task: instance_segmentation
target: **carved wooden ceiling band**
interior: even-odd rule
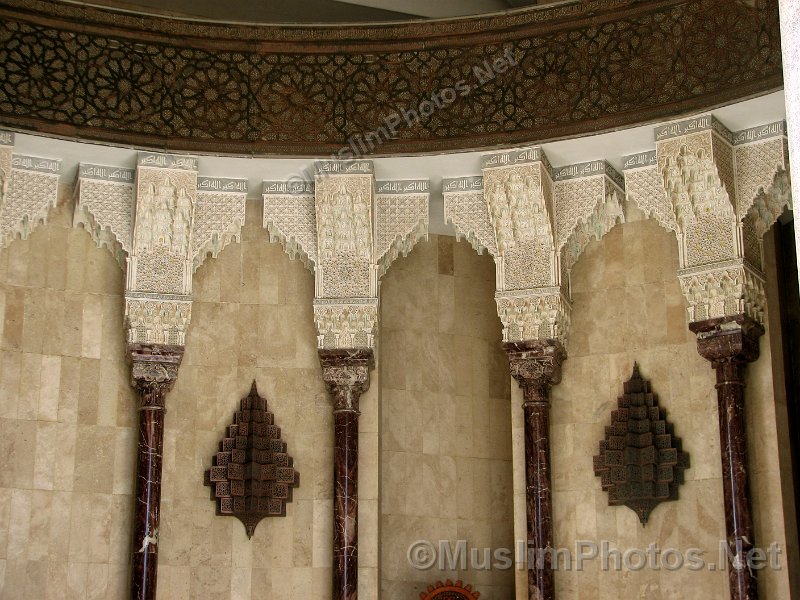
[[[449,579],[445,582],[437,581],[435,585],[429,585],[426,591],[420,593],[420,600],[478,600],[480,593],[472,590],[472,585],[464,585],[461,580],[454,582]]]
[[[217,501],[217,514],[235,516],[242,521],[250,539],[261,520],[267,517],[286,516],[286,503],[291,501],[293,488],[299,486],[299,474],[293,467],[293,458],[287,454],[286,444],[281,438],[281,429],[274,424],[274,416],[268,409],[266,400],[259,395],[254,381],[248,395],[241,400],[240,410],[234,414],[234,423],[228,427],[226,436],[220,441],[220,450],[214,458],[214,464],[206,473],[206,484],[212,487],[212,499]]]
[[[431,103],[442,106],[409,125],[401,116],[395,133],[364,153],[423,152],[531,143],[664,119],[777,89],[782,83],[778,3],[774,0],[592,0],[486,17],[422,23],[361,27],[288,27],[209,24],[119,13],[105,9],[36,0],[9,0],[0,9],[0,124],[13,128],[166,150],[321,156],[346,148],[353,140],[386,125],[386,119],[412,109],[427,114]],[[517,65],[480,81],[495,59],[507,56]],[[470,91],[453,98],[441,90],[462,88]]]
[[[636,513],[643,526],[647,523],[650,513],[661,502],[678,499],[678,486],[684,482],[683,473],[689,466],[689,455],[681,451],[681,442],[671,434],[672,427],[666,420],[656,395],[651,392],[650,383],[641,377],[638,364],[634,364],[633,376],[624,384],[624,395],[618,398],[618,409],[612,411],[611,424],[606,430],[605,439],[600,441],[600,453],[594,457],[594,474],[601,477],[602,488],[609,493],[609,506],[627,506]]]

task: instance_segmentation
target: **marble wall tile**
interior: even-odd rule
[[[195,305],[184,364],[168,402],[159,589],[169,600],[215,598],[330,598],[332,410],[320,376],[312,311],[313,275],[283,253],[260,226],[260,203],[249,201],[242,243],[229,245],[216,260],[207,260],[194,278]],[[0,598],[123,598],[127,592],[137,398],[129,386],[122,325],[124,274],[108,252],[95,247],[86,231],[71,228],[71,206],[62,200],[48,224],[0,253]],[[381,327],[372,387],[362,398],[359,588],[363,598],[408,599],[447,573],[414,571],[406,561],[406,547],[417,539],[459,539],[493,547],[510,544],[525,533],[520,391],[508,374],[494,302],[494,268],[491,256],[479,256],[465,243],[434,236],[392,266],[382,283]],[[677,247],[673,236],[650,221],[630,221],[589,246],[573,271],[573,321],[562,383],[554,388],[552,417],[555,542],[569,546],[577,539],[609,539],[616,545],[670,544],[714,549],[724,532],[713,372],[696,352],[676,277]],[[639,361],[693,459],[679,502],[660,506],[644,530],[630,511],[610,507],[591,470],[591,456],[634,359]],[[253,377],[269,401],[302,479],[284,518],[264,521],[249,542],[239,522],[217,517],[202,479],[220,436]],[[786,493],[784,448],[775,435],[783,406],[770,365],[772,331],[762,341],[762,357],[748,372],[748,416],[757,536],[796,548],[781,499]],[[555,580],[560,599],[683,598],[688,586],[703,598],[723,597],[724,573],[603,572],[593,563],[580,572],[559,572]],[[523,598],[524,571],[454,572],[475,584],[487,600]],[[764,572],[761,583],[768,597],[790,597],[786,571]]]
[[[0,547],[9,560],[0,598],[121,598],[127,589],[130,530],[130,465],[116,458],[116,438],[132,439],[130,428],[118,427],[119,396],[129,397],[122,326],[122,271],[107,251],[95,248],[86,232],[71,229],[71,207],[61,203],[47,226],[39,228],[28,241],[16,241],[1,252],[4,276],[0,280],[2,303],[2,350],[0,357],[2,410],[3,475],[0,479]],[[111,482],[125,478],[125,484],[114,487]],[[132,457],[130,447],[119,450]]]
[[[396,261],[382,283],[380,359],[381,366],[380,573],[381,600],[415,597],[437,579],[462,577],[475,585],[485,599],[511,598],[514,570],[501,572],[475,570],[443,572],[413,570],[405,557],[410,544],[421,539],[433,541],[466,539],[477,547],[511,546],[513,538],[511,455],[511,416],[508,403],[508,364],[500,346],[501,328],[494,302],[494,267],[490,258],[477,256],[465,243],[432,235],[431,240],[419,244],[407,257]]]
[[[655,541],[660,547],[701,548],[717,557],[719,540],[724,537],[716,398],[713,369],[697,354],[695,337],[688,332],[682,295],[676,281],[677,249],[673,235],[650,221],[635,221],[616,228],[600,242],[593,242],[572,271],[573,319],[561,383],[553,388],[551,435],[555,543],[571,548],[577,539],[607,540],[618,548],[645,548]],[[635,359],[652,385],[692,460],[678,502],[662,504],[654,511],[647,526],[642,528],[633,512],[623,507],[610,507],[592,471],[591,458]],[[762,357],[747,372],[747,417],[755,502],[761,502],[756,517],[759,540],[784,540],[781,506],[770,355],[763,351],[768,335],[762,342]],[[591,564],[582,571],[558,572],[555,579],[559,598],[684,598],[688,587],[700,598],[727,598],[726,574],[719,571],[604,571]],[[762,588],[779,597],[786,597],[787,571],[761,572]],[[524,511],[517,509],[517,532],[524,531]],[[515,462],[522,463],[522,443],[514,444]],[[517,486],[518,505],[525,499]]]

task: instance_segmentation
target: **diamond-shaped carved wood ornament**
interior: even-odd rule
[[[265,517],[286,516],[286,503],[292,500],[293,488],[299,486],[299,475],[293,467],[293,458],[287,454],[286,444],[281,438],[281,429],[274,424],[274,415],[268,410],[266,400],[258,394],[254,380],[250,392],[241,402],[240,410],[234,413],[234,421],[227,429],[227,435],[221,440],[219,450],[213,460],[213,466],[206,472],[205,484],[212,487],[212,499],[217,501],[217,514],[235,516],[244,524],[248,537],[251,538],[259,522]]]
[[[681,451],[681,441],[672,435],[672,427],[666,420],[662,410],[658,405],[657,396],[651,392],[650,383],[641,377],[638,364],[634,364],[633,375],[624,385],[624,395],[619,397],[617,410],[612,411],[611,425],[605,428],[605,439],[599,442],[600,453],[594,457],[594,473],[601,478],[602,489],[608,492],[610,506],[625,505],[636,512],[643,526],[647,523],[650,513],[660,502],[678,499],[678,486],[684,482],[684,470],[689,467],[689,455]]]

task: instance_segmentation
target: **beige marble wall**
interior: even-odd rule
[[[591,243],[572,272],[573,318],[562,382],[552,390],[552,461],[555,545],[573,550],[577,540],[608,541],[613,549],[646,548],[652,543],[682,550],[694,547],[707,551],[704,559],[718,564],[719,541],[725,537],[714,370],[697,354],[695,336],[688,331],[682,294],[676,276],[678,263],[676,238],[653,221],[635,220],[615,228],[601,241]],[[606,495],[593,473],[592,460],[625,380],[630,377],[634,360],[640,363],[642,375],[649,380],[692,461],[678,501],[658,505],[644,529],[633,511],[623,507],[608,507]],[[757,543],[766,547],[773,541],[786,546],[772,373],[769,333],[762,339],[760,360],[749,368],[747,380],[747,416]],[[561,570],[555,578],[559,599],[641,598],[646,599],[697,598],[722,599],[727,597],[727,576],[723,571],[655,570],[603,572],[600,560],[586,563],[582,572]],[[524,489],[521,392],[516,385],[511,387],[515,466],[515,515],[517,535],[524,533]],[[765,598],[790,598],[785,554],[783,571],[762,571],[760,586]],[[524,573],[517,573],[517,599],[524,599]]]
[[[250,202],[241,244],[233,244],[195,273],[193,318],[178,379],[167,400],[158,597],[180,600],[272,598],[324,600],[331,597],[332,495],[332,408],[321,378],[312,313],[313,275],[298,261],[290,261],[277,244],[270,244],[260,224],[260,202]],[[133,474],[135,466],[136,397],[130,387],[123,329],[123,273],[108,251],[97,249],[86,232],[71,227],[72,205],[63,200],[47,226],[39,227],[28,241],[14,241],[0,256],[0,461],[0,598],[45,600],[65,598],[120,599],[128,597]],[[254,377],[276,418],[302,479],[284,518],[264,520],[250,541],[237,519],[218,517],[203,478],[220,439]],[[360,588],[363,597],[378,597],[377,450],[379,379],[375,370],[372,389],[361,398],[361,523]]]
[[[289,260],[260,227],[260,202],[249,202],[242,244],[232,244],[196,273],[194,314],[178,382],[168,398],[159,591],[166,599],[330,598],[332,434],[330,401],[321,382],[312,316],[313,276],[298,262]],[[122,323],[124,275],[107,251],[96,248],[86,232],[71,227],[72,205],[63,199],[47,224],[0,253],[0,599],[127,598],[137,400],[128,383]],[[450,575],[473,583],[486,599],[512,598],[514,576],[524,599],[524,571],[419,572],[407,565],[406,550],[415,539],[465,539],[474,547],[503,547],[524,536],[520,389],[509,378],[493,298],[493,262],[450,238],[433,236],[391,267],[382,285],[382,324],[371,388],[362,399],[360,477],[360,597],[387,600],[415,598],[427,584]],[[573,272],[574,310],[563,382],[554,389],[552,415],[555,542],[570,548],[578,539],[607,540],[617,547],[701,547],[714,562],[724,530],[713,369],[697,355],[676,277],[677,253],[675,238],[651,221],[632,221],[589,246]],[[679,501],[657,507],[645,529],[627,508],[609,508],[590,461],[635,359],[653,386],[693,461]],[[216,517],[203,478],[219,439],[253,378],[269,401],[302,477],[286,518],[263,521],[250,542],[236,519]],[[769,331],[761,343],[762,358],[749,368],[747,398],[753,492],[758,542],[786,545],[793,567],[798,560],[791,493],[784,397],[770,360],[781,344]],[[560,599],[647,598],[725,598],[727,582],[723,572],[601,572],[597,561],[580,572],[560,572],[556,578]],[[789,573],[763,571],[761,586],[766,598],[790,598]]]
[[[59,207],[51,212],[49,225],[37,228],[27,241],[16,240],[0,253],[0,472],[0,599],[125,598],[128,584],[128,553],[131,528],[135,405],[124,357],[122,272],[109,253],[96,248],[87,233],[71,228],[72,209],[62,197]]]
[[[456,243],[452,237],[434,237],[418,245],[408,257],[396,261],[382,283],[379,352],[381,360],[381,600],[404,600],[418,597],[427,585],[449,577],[470,583],[488,600],[513,598],[513,570],[422,571],[412,568],[407,559],[408,546],[417,540],[465,542],[476,548],[503,548],[513,544],[511,485],[511,451],[508,364],[500,344],[501,328],[494,302],[494,266],[490,256],[478,256],[466,242]]]
[[[162,539],[159,569],[159,595],[172,600],[204,600],[265,598],[285,600],[304,598],[324,600],[331,597],[333,432],[331,401],[323,385],[317,353],[312,307],[314,291],[313,275],[298,261],[290,261],[278,244],[269,244],[266,231],[260,227],[260,202],[249,202],[241,244],[232,244],[195,273],[193,316],[186,342],[186,351],[176,385],[168,399],[170,409],[166,418],[164,481],[162,505]],[[250,542],[239,520],[218,517],[202,479],[222,435],[254,378],[273,413],[301,478],[285,517],[262,520]],[[379,384],[375,371],[370,391],[362,397],[360,481],[360,588],[364,597],[376,597],[377,572],[377,403]]]

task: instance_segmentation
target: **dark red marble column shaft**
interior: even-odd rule
[[[713,319],[690,323],[690,329],[697,334],[697,341],[699,354],[710,361],[716,373],[724,500],[727,542],[732,559],[728,567],[731,600],[756,600],[758,596],[756,574],[748,568],[746,557],[755,544],[755,540],[750,501],[748,476],[746,426],[744,412],[744,377],[747,364],[756,360],[759,355],[759,338],[765,331],[760,324],[745,315]]]
[[[357,598],[358,533],[358,497],[357,493],[358,471],[358,429],[359,413],[355,411],[335,411],[334,418],[335,422],[334,479],[334,513],[335,517],[334,540],[334,561],[339,567],[334,570],[334,589],[338,592],[337,598]]]
[[[550,388],[561,379],[561,365],[566,356],[563,346],[558,340],[545,339],[532,341],[504,343],[504,347],[509,357],[511,373],[523,389],[523,398],[526,475],[526,495],[528,567],[528,599],[533,600],[553,600],[555,596],[554,576],[551,549],[553,548],[552,499],[550,468],[550,441],[549,430]]]
[[[132,365],[132,384],[140,395],[139,418],[139,429],[134,516],[131,599],[136,600],[155,600],[156,596],[162,466],[165,396],[175,382],[184,347],[178,346],[136,344],[129,347]]]
[[[361,394],[369,388],[369,371],[373,364],[373,353],[371,349],[356,349],[352,350],[319,350],[323,373],[323,378],[334,400],[334,495],[333,600],[357,600],[358,590],[357,580],[358,558],[358,497],[357,493],[358,477],[358,439],[359,401]]]

